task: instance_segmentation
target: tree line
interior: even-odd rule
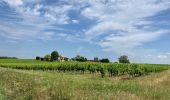
[[[78,55],[75,57],[70,59],[66,57],[61,57],[63,56],[59,55],[58,51],[55,51],[51,52],[51,54],[46,54],[43,58],[38,56],[37,55],[36,60],[47,61],[52,61],[50,62],[59,61],[72,61],[85,62],[89,61],[90,62],[99,62],[106,63],[110,63],[110,60],[107,58],[98,59],[98,57],[95,57],[94,60],[89,60],[85,57],[80,55]],[[130,63],[130,59],[129,61],[128,56],[124,55],[122,56],[121,56],[118,58],[119,63],[126,63]],[[116,62],[114,63],[118,63],[118,62]]]
[[[13,57],[1,56],[0,55],[0,59],[19,59],[15,57]]]

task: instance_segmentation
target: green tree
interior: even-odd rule
[[[37,56],[36,55],[36,60],[41,60],[41,57]]]
[[[100,60],[100,62],[105,63],[109,63],[110,62],[108,58],[104,58]]]
[[[119,63],[130,63],[129,58],[128,60],[128,56],[124,55],[119,58]]]
[[[51,57],[48,53],[47,55],[44,56],[45,61],[50,61]]]
[[[78,55],[74,58],[72,58],[76,61],[84,62],[87,61],[87,58],[86,58],[82,56]]]
[[[51,54],[51,61],[57,61],[59,56],[59,53],[57,51],[53,51]]]

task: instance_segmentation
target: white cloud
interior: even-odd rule
[[[147,18],[150,17],[155,16],[161,12],[170,8],[170,0],[58,0],[57,3],[50,4],[41,3],[45,0],[2,0],[8,3],[14,10],[11,12],[15,14],[16,19],[10,19],[10,21],[0,20],[0,35],[11,39],[46,39],[50,40],[56,37],[59,37],[68,41],[82,41],[97,44],[102,47],[106,51],[110,51],[115,52],[118,54],[128,54],[133,56],[133,57],[147,54],[152,56],[152,49],[151,51],[145,48],[141,49],[140,47],[144,44],[156,40],[165,34],[169,32],[169,30],[165,30],[160,27],[153,27],[153,25],[158,23],[160,20],[155,21]],[[67,24],[74,25],[83,23],[85,22],[80,22],[82,17],[89,19],[92,24],[88,25],[81,25],[81,27],[88,26],[88,28],[77,30],[67,29],[63,26]],[[77,14],[75,18],[68,15],[73,11]],[[159,59],[164,57],[159,55],[155,56],[155,59]],[[58,30],[60,32],[54,32]],[[9,14],[8,16],[13,16]]]
[[[42,25],[38,26],[36,26],[23,23],[25,24],[23,24],[15,22],[15,23],[2,22],[0,21],[1,24],[0,25],[1,29],[0,27],[0,35],[7,38],[15,40],[23,40],[38,39],[45,39],[45,37],[47,41],[47,39],[51,39],[54,35],[54,33],[46,31],[44,31],[43,26],[44,28],[47,27]]]
[[[10,39],[31,39],[43,39],[50,40],[53,38],[55,38],[55,36],[57,33],[54,34],[54,32],[50,30],[57,30],[61,31],[62,30],[67,30],[63,28],[60,28],[60,25],[72,23],[68,15],[69,11],[72,9],[72,5],[68,5],[64,4],[62,5],[55,4],[51,5],[47,5],[39,2],[41,1],[39,0],[35,0],[37,1],[31,0],[5,0],[5,2],[9,4],[12,8],[13,9],[11,12],[7,12],[3,13],[6,15],[4,16],[13,17],[13,19],[9,19],[9,21],[1,20],[0,21],[0,35],[6,37]],[[15,15],[11,15],[11,13],[12,12]]]
[[[77,20],[72,20],[72,23],[77,24],[80,22]]]
[[[170,64],[170,55],[167,55],[167,53],[161,53],[160,51],[158,52],[157,50],[149,49],[139,48],[141,49],[133,50],[135,49],[131,50],[127,49],[129,50],[129,54],[127,54],[129,57],[131,62],[134,63],[134,62],[137,63],[148,63],[163,64]]]
[[[23,1],[21,0],[3,0],[6,2],[10,5],[13,6],[19,6],[23,4]]]
[[[169,51],[168,53],[165,54],[170,55]]]
[[[148,61],[147,61],[149,64],[149,61],[150,61],[151,64],[152,61],[152,63],[165,64],[169,64],[170,62],[170,55],[168,55],[165,53],[159,53],[161,54],[157,54],[153,55],[153,53],[150,57],[144,58],[146,59],[145,61],[144,59],[145,63],[147,59]],[[148,59],[151,59],[149,60]]]
[[[125,49],[132,49],[137,47],[145,43],[153,41],[160,37],[169,31],[157,28],[156,30],[155,28],[151,26],[157,22],[150,20],[145,19],[148,17],[151,17],[166,9],[170,8],[170,1],[168,0],[161,1],[157,0],[106,0],[101,0],[97,1],[95,0],[91,0],[88,7],[84,9],[81,13],[84,16],[90,19],[91,20],[96,21],[96,24],[88,29],[85,33],[86,37],[89,41],[99,42],[99,45],[105,49],[112,51],[118,52],[123,50],[128,51]],[[144,27],[142,28],[138,28],[139,25]]]
[[[107,38],[103,38],[105,39],[98,44],[100,45],[106,49],[115,50],[115,49],[118,50],[122,49],[123,50],[132,48],[142,45],[144,43],[148,42],[153,41],[159,37],[163,34],[167,32],[163,30],[158,30],[160,31],[146,32],[148,31],[139,32],[136,34],[135,32],[131,32],[131,34],[125,34],[116,36],[115,34],[110,34],[112,35],[105,37]]]
[[[7,3],[8,4],[13,7],[22,6],[25,4],[31,3],[32,4],[38,3],[43,1],[45,0],[1,0]],[[0,0],[0,2],[1,2],[1,1]]]
[[[63,5],[59,6],[49,6],[45,7],[46,9],[45,16],[44,14],[45,18],[49,19],[49,21],[53,21],[59,24],[68,24],[70,20],[70,19],[67,14],[69,13],[69,12],[72,8],[72,6],[70,5]]]
[[[164,59],[166,59],[169,58],[165,55],[158,55],[157,58]]]
[[[139,46],[141,44],[149,41],[154,40],[160,36],[165,30],[160,30],[158,29],[152,32],[153,31],[148,31],[147,29],[151,27],[150,25],[154,24],[154,22],[149,20],[145,20],[146,17],[149,17],[155,15],[160,12],[169,8],[169,0],[160,1],[156,0],[97,0],[99,1],[93,0],[79,0],[81,1],[74,0],[70,0],[70,2],[66,4],[62,3],[64,4],[59,5],[54,3],[53,5],[47,5],[41,4],[39,0],[37,2],[30,0],[32,1],[24,0],[26,1],[18,0],[5,0],[6,2],[10,4],[10,5],[14,3],[16,10],[20,15],[23,19],[23,23],[36,23],[35,26],[38,24],[43,24],[47,26],[53,24],[59,24],[59,25],[72,23],[76,24],[80,22],[77,20],[71,19],[68,15],[69,12],[73,10],[79,10],[80,14],[97,23],[94,25],[85,30],[88,30],[81,36],[85,35],[85,37],[84,38],[94,42],[99,42],[102,47],[105,47],[107,43],[107,49],[109,44],[111,49],[112,47],[113,49],[112,45],[115,41],[120,42],[125,41],[123,42],[129,43],[128,46],[131,47]],[[140,25],[144,26],[144,28],[140,29],[136,27]],[[148,37],[144,39],[145,38],[135,39],[139,37]],[[58,1],[61,2],[68,2],[68,0],[63,0],[65,1]],[[30,4],[35,3],[34,6]],[[23,5],[24,6],[19,6],[19,5]],[[118,45],[122,43],[117,44]],[[128,40],[131,39],[130,41]]]

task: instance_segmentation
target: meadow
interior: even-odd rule
[[[5,59],[0,59],[0,100],[97,100],[130,100],[170,100],[170,78],[169,80],[170,74],[169,65],[144,64],[129,64],[103,63],[81,62],[83,63],[77,62],[44,62],[28,59],[29,60]],[[134,77],[129,79],[129,75],[131,75]]]

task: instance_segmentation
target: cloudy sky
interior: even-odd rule
[[[117,61],[117,58],[121,55],[128,55],[132,62],[145,63],[170,63],[170,0],[0,0],[0,56],[14,56],[22,58],[33,58],[36,56],[42,56],[49,53],[54,50],[58,50],[60,54],[65,56],[72,57],[76,56],[78,54],[85,56],[91,59],[96,56],[102,58],[108,58],[113,61]]]

